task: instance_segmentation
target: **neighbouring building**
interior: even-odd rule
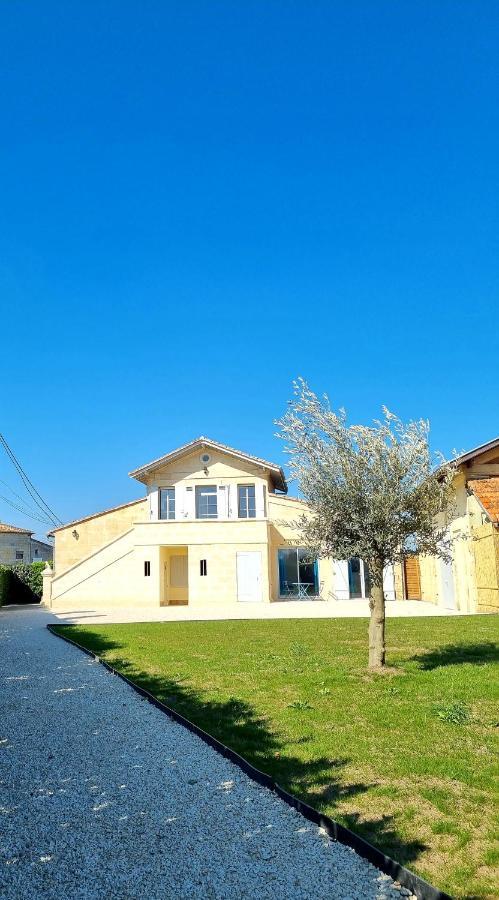
[[[37,561],[53,561],[53,546],[47,543],[33,538],[33,532],[7,523],[0,522],[0,564],[12,564],[25,562],[29,563]]]
[[[183,603],[200,608],[230,604],[301,600],[355,600],[369,596],[369,573],[361,560],[311,560],[299,541],[298,518],[308,510],[304,502],[287,496],[287,484],[281,466],[201,437],[129,473],[147,489],[144,498],[74,521],[53,531],[55,550],[53,575],[45,578],[44,603],[62,611],[80,608],[82,603],[140,610]],[[385,596],[395,600],[394,573],[390,566],[385,573]]]
[[[397,594],[406,598],[428,600],[450,610],[457,610],[464,613],[486,612],[499,612],[499,437],[455,459],[456,471],[453,481],[453,494],[449,510],[449,534],[452,550],[452,561],[446,562],[434,557],[411,556],[406,559],[403,567],[395,566],[395,579]]]

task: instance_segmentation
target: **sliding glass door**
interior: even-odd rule
[[[370,596],[371,588],[369,570],[367,564],[358,558],[352,558],[348,560],[348,572],[349,594],[351,599],[365,598]]]
[[[279,589],[280,597],[284,598],[297,597],[301,599],[317,596],[319,592],[318,573],[318,561],[310,559],[309,552],[304,548],[284,548],[278,551],[279,575]]]

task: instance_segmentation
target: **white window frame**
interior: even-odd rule
[[[255,484],[237,484],[237,508],[238,518],[245,519],[256,518],[256,489]],[[251,512],[250,509],[249,499],[248,493],[250,489],[253,489],[253,509]],[[240,495],[244,492],[244,496]]]
[[[217,485],[196,485],[195,490],[195,509],[196,519],[203,520],[211,520],[218,519],[218,490]],[[200,515],[200,510],[202,498],[207,496],[215,498],[215,514],[205,515]],[[206,503],[206,507],[208,508],[208,503]]]
[[[159,488],[158,506],[159,520],[174,520],[176,517],[176,494],[174,486],[164,486]],[[169,495],[166,495],[166,515],[162,515],[162,493],[167,491],[173,492],[173,497]]]

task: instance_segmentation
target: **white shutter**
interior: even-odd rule
[[[228,497],[228,518],[234,519],[238,517],[237,494],[237,484],[232,484],[227,487]]]
[[[349,599],[350,594],[349,590],[348,569],[348,561],[344,560],[335,560],[333,564],[334,568],[333,591],[334,595],[337,600],[342,600]]]
[[[256,518],[260,519],[264,518],[264,484],[255,484],[255,498]]]
[[[383,586],[385,598],[388,600],[395,600],[395,595],[394,572],[393,565],[389,565],[385,567],[383,574]]]
[[[184,487],[184,503],[183,518],[191,519],[195,519],[195,489],[192,485],[191,487]]]
[[[180,519],[184,518],[184,494],[185,490],[183,485],[177,484],[175,487],[175,519],[181,520]]]
[[[224,519],[228,518],[228,506],[229,496],[228,498],[229,490],[229,486],[224,485],[223,487],[222,485],[218,487],[217,498],[217,515],[218,519]]]
[[[150,488],[149,496],[150,510],[150,519],[154,521],[159,519],[159,490],[157,486]]]

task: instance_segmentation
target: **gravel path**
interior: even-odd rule
[[[392,881],[347,848],[330,841],[327,836],[267,790],[259,786],[195,736],[173,722],[86,655],[50,634],[45,627],[51,616],[40,610],[6,610],[0,611],[0,898],[41,898],[204,898],[286,898],[394,898],[410,892],[396,890]]]

